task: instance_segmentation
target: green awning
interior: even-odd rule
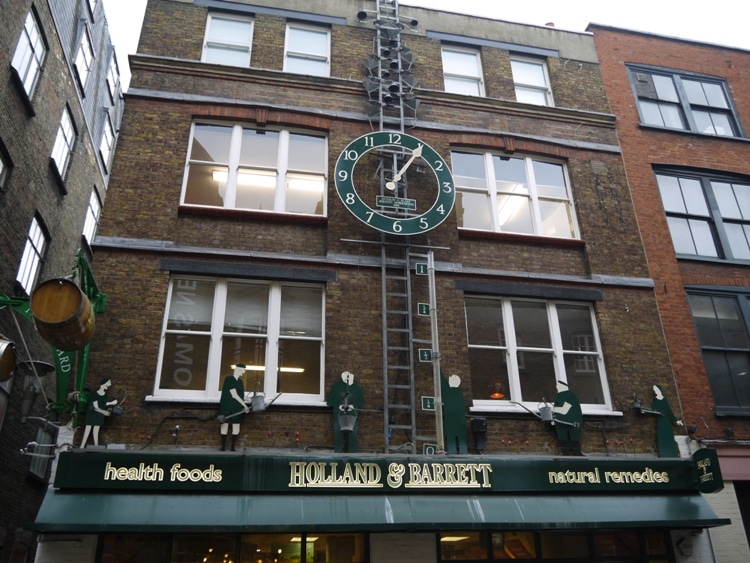
[[[461,495],[305,495],[219,494],[143,494],[49,491],[35,520],[28,528],[48,532],[254,532],[326,531],[501,530],[627,528],[660,528],[709,527],[729,524],[730,520],[718,518],[700,494],[630,495],[503,495],[483,496]]]

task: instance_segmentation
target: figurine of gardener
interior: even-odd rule
[[[553,406],[553,423],[562,455],[569,455],[578,456],[582,455],[580,442],[581,438],[583,416],[580,402],[576,395],[570,390],[566,382],[558,380],[557,385],[557,393]]]
[[[87,442],[90,434],[92,433],[95,447],[99,445],[99,432],[101,427],[104,423],[105,417],[111,416],[111,410],[107,407],[114,407],[119,402],[115,399],[107,401],[106,391],[111,387],[112,383],[109,378],[104,378],[100,380],[98,390],[90,395],[86,411],[84,432],[81,443],[80,448],[85,448]]]
[[[346,371],[341,374],[341,380],[333,384],[326,398],[326,402],[333,410],[334,452],[341,452],[356,453],[358,448],[357,435],[359,423],[357,412],[364,404],[364,397],[360,386],[354,383],[354,374]],[[339,418],[341,413],[357,416],[352,431],[342,432]]]
[[[452,375],[447,379],[441,374],[441,390],[443,406],[443,423],[447,454],[468,454],[467,445],[466,418],[466,410],[463,391],[460,387],[461,379],[459,375]]]
[[[224,422],[221,423],[220,431],[221,437],[221,451],[225,451],[228,431],[230,422],[232,427],[231,445],[229,450],[236,451],[236,443],[240,430],[240,415],[243,413],[248,413],[250,409],[244,400],[244,385],[241,379],[246,370],[245,364],[236,364],[232,375],[227,376],[223,384],[220,401],[220,413],[223,417]]]
[[[683,426],[683,422],[676,418],[667,399],[663,396],[663,388],[656,383],[653,387],[655,397],[652,403],[652,411],[660,415],[657,419],[657,442],[659,457],[679,457],[679,453],[677,445],[674,438],[673,425]]]

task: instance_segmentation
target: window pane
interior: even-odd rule
[[[638,538],[638,534],[636,530],[618,530],[614,531],[598,531],[593,534],[595,556],[635,556],[640,555],[640,547]]]
[[[551,342],[546,303],[537,302],[512,301],[513,319],[514,319],[516,339],[519,347],[544,348],[551,349]]]
[[[224,325],[224,332],[262,334],[266,334],[268,325],[269,286],[257,284],[227,283],[227,300]]]
[[[445,90],[448,92],[465,95],[479,96],[481,94],[480,83],[475,79],[470,79],[454,77],[449,77],[445,76]]]
[[[728,115],[723,113],[711,112],[711,117],[714,129],[716,134],[722,136],[734,136],[734,130],[732,126],[732,123]]]
[[[204,62],[235,66],[247,66],[248,62],[248,52],[246,48],[242,48],[208,44],[206,52]]]
[[[229,554],[234,555],[237,549],[237,536],[233,534],[193,534],[175,534],[173,540],[172,558],[171,561],[180,562],[204,561],[211,553],[222,554]]]
[[[540,201],[539,204],[542,223],[542,234],[546,236],[570,238],[573,234],[573,223],[568,202],[552,201]]]
[[[724,219],[742,219],[742,215],[732,185],[724,182],[711,182],[711,186],[721,214]]]
[[[498,195],[497,200],[497,217],[499,229],[505,232],[512,232],[530,234],[534,233],[533,224],[531,214],[530,199],[525,196],[520,196]]]
[[[516,97],[516,101],[520,103],[525,103],[539,105],[547,105],[548,103],[546,90],[537,90],[526,88],[516,87],[515,91]]]
[[[711,228],[708,222],[690,219],[689,223],[691,234],[696,247],[697,254],[701,256],[718,257],[718,253]]]
[[[460,186],[481,188],[486,189],[487,187],[485,163],[483,155],[479,154],[460,153],[455,152],[451,153],[452,165],[452,170],[456,184]]]
[[[252,23],[249,21],[245,21],[215,17],[211,17],[209,34],[207,39],[212,42],[249,46],[252,28]]]
[[[702,87],[701,83],[696,81],[683,79],[682,82],[686,92],[688,100],[691,104],[708,105],[708,102]]]
[[[325,57],[328,51],[328,33],[325,31],[318,31],[309,29],[290,27],[289,31],[287,47],[288,51],[312,54]]]
[[[668,127],[678,129],[685,129],[686,127],[681,111],[678,106],[665,104],[661,103],[659,106],[665,126]]]
[[[210,341],[210,335],[171,334],[167,333],[165,337],[162,366],[159,383],[159,388],[165,390],[190,390],[201,391],[205,390],[208,370],[208,360]]]
[[[750,259],[750,231],[750,225],[743,225],[735,223],[725,223],[725,229],[731,250],[732,258],[740,260]]]
[[[184,202],[188,204],[217,206],[223,208],[228,176],[228,168],[214,165],[207,165],[191,164],[188,171],[188,176],[185,189]]]
[[[306,561],[302,556],[302,543],[298,540],[292,541],[293,536],[299,538],[301,534],[242,534],[241,539],[241,556],[240,561],[247,562],[276,563],[300,563]]]
[[[583,532],[567,532],[541,532],[540,535],[542,551],[543,558],[565,558],[590,557],[587,533]]]
[[[671,102],[679,102],[679,98],[672,78],[667,76],[657,75],[652,75],[654,86],[659,100]]]
[[[297,171],[324,172],[327,151],[325,138],[307,135],[295,134],[290,134],[289,143],[289,150],[288,169]]]
[[[713,397],[716,404],[721,406],[750,407],[750,354],[744,353],[704,350],[703,358],[710,384]]]
[[[457,214],[458,227],[463,228],[489,230],[493,229],[492,228],[490,217],[490,211],[489,196],[485,193],[470,192],[457,190],[456,206]]]
[[[551,402],[555,398],[557,386],[556,382],[558,378],[555,373],[553,352],[546,353],[522,351],[518,353],[519,375],[522,396],[521,400],[538,402],[544,399]]]
[[[729,108],[726,97],[724,93],[724,90],[721,85],[712,83],[703,83],[703,88],[708,104],[713,107],[722,108]]]
[[[206,162],[213,162],[225,164],[229,162],[229,155],[232,131],[232,127],[209,125],[196,125],[194,129],[194,135],[191,150],[190,159]]]
[[[704,111],[693,111],[693,115],[696,125],[696,131],[709,134],[717,134],[715,129],[709,113]]]
[[[238,170],[236,190],[235,208],[242,209],[255,209],[260,210],[273,211],[275,207],[275,200],[277,181],[277,173],[273,171],[246,169],[242,168]]]
[[[321,392],[320,386],[321,374],[321,341],[280,339],[279,344],[277,386],[276,393],[286,393],[317,394]]]
[[[465,305],[468,339],[469,345],[498,346],[506,346],[504,325],[502,315],[502,301],[495,299],[467,298]]]
[[[681,187],[687,211],[689,214],[705,216],[709,216],[709,210],[700,181],[695,179],[680,178],[679,183]]]
[[[658,103],[643,100],[639,100],[639,105],[643,119],[643,123],[651,125],[666,126],[660,112]]]
[[[536,549],[533,532],[492,532],[492,539],[493,558],[496,560],[515,559],[534,559],[536,556]]]
[[[265,168],[276,168],[278,158],[280,133],[273,131],[267,131],[251,129],[243,129],[239,164]]]
[[[514,82],[528,85],[532,85],[542,87],[546,87],[546,83],[543,64],[524,61],[512,60],[511,65]]]
[[[687,219],[674,217],[667,217],[670,233],[676,254],[683,254],[696,255],[697,253],[690,229]]]
[[[242,362],[247,366],[243,381],[245,392],[250,393],[264,391],[267,338],[243,337],[224,335],[222,339],[222,347],[221,360],[219,368],[221,376],[218,380],[216,391],[220,391],[226,378],[232,375],[232,366]]]
[[[282,293],[280,334],[308,337],[322,337],[322,291],[317,288],[282,286]]]
[[[306,559],[298,560],[302,563],[316,563],[320,562],[333,563],[362,563],[366,560],[365,549],[365,539],[364,534],[316,534],[307,534]]]
[[[682,196],[682,192],[677,178],[672,176],[667,176],[657,175],[656,177],[664,208],[666,212],[685,213],[686,209]]]
[[[307,57],[301,57],[292,55],[288,55],[286,61],[286,72],[300,74],[304,74],[312,76],[327,76],[328,72],[328,66],[326,60],[318,60]]]
[[[302,213],[319,215],[323,215],[324,194],[326,187],[324,176],[296,174],[287,174],[286,208],[285,211],[293,213]]]
[[[478,77],[480,76],[479,61],[479,57],[477,53],[463,52],[443,49],[442,54],[443,67],[444,73],[448,74]]]
[[[528,194],[527,178],[525,164],[525,160],[520,158],[512,158],[493,156],[493,163],[495,171],[495,177],[497,184],[497,190],[501,192],[521,194]]]
[[[173,281],[173,286],[169,308],[167,330],[191,331],[210,332],[213,310],[215,283],[211,281],[202,281],[186,279],[177,279]]]
[[[491,399],[496,400],[502,399],[511,400],[506,350],[469,347],[469,358],[472,388],[474,399],[487,400]]]
[[[479,532],[440,533],[440,560],[484,560],[488,559],[486,534]]]
[[[566,184],[562,165],[552,163],[537,161],[532,161],[533,170],[538,193],[541,196],[548,196],[562,198],[566,198],[567,194],[566,189]]]

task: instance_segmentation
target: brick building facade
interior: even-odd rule
[[[744,69],[750,56],[746,51],[600,26],[591,26],[613,113],[618,116],[618,134],[651,275],[654,280],[657,300],[690,439],[689,448],[714,447],[719,451],[724,478],[733,481],[734,505],[748,521],[748,506],[748,384],[744,379],[749,359],[747,296],[749,285],[747,241],[745,236],[750,173],[746,128],[749,108],[745,93],[750,85]],[[721,543],[728,552],[722,560],[738,561],[748,557],[746,522],[744,534],[732,542]],[[741,531],[743,518],[733,520]],[[721,537],[725,530],[712,531]]]
[[[8,2],[0,1],[0,63],[3,79],[0,88],[0,312],[0,334],[15,344],[15,351],[0,384],[0,469],[5,483],[0,492],[0,561],[24,561],[32,559],[35,545],[34,535],[23,527],[34,519],[47,485],[50,448],[29,446],[30,441],[45,444],[56,439],[54,427],[45,424],[44,419],[59,421],[59,413],[46,407],[56,401],[55,350],[39,336],[23,313],[36,286],[47,280],[69,276],[80,260],[91,260],[90,247],[105,195],[123,103],[119,85],[119,73],[101,1],[78,2],[62,0]],[[24,399],[32,396],[38,395],[31,411]]]
[[[679,426],[667,423],[668,437],[657,431],[658,408],[682,418],[659,310],[593,39],[585,34],[400,6],[392,1],[241,2],[150,0],[146,10],[105,210],[93,245],[96,280],[108,297],[107,314],[98,317],[87,383],[111,377],[110,397],[126,398],[123,415],[107,418],[99,446],[61,455],[57,479],[33,527],[46,533],[38,561],[54,561],[57,539],[78,541],[70,553],[81,560],[180,560],[204,554],[216,542],[241,559],[283,560],[392,561],[395,544],[412,560],[578,557],[593,561],[627,553],[644,561],[681,561],[691,530],[727,523],[715,516],[697,493],[696,462],[672,452]],[[252,410],[237,428],[219,406],[227,380],[240,371],[247,404],[263,392],[267,406]],[[344,436],[338,414],[356,406],[357,430]],[[658,383],[665,397],[646,410],[631,408],[636,395],[648,406]],[[711,555],[705,536],[695,541],[695,553]]]

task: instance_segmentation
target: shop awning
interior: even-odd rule
[[[663,528],[710,527],[729,524],[731,520],[719,518],[699,493],[654,495],[501,495],[483,496],[461,495],[276,495],[254,494],[143,494],[50,491],[43,502],[36,520],[29,528],[47,532],[209,532],[369,531],[456,530],[639,528],[659,527]]]

